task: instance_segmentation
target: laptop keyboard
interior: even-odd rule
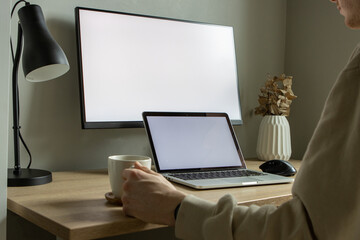
[[[173,173],[169,174],[170,176],[178,178],[185,180],[193,180],[206,179],[225,178],[240,177],[257,176],[266,175],[262,173],[249,170],[224,170],[222,171],[209,171],[199,172],[179,173]]]

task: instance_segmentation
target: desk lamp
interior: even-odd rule
[[[52,181],[52,176],[51,172],[44,170],[30,168],[31,162],[27,168],[21,168],[20,163],[19,138],[21,139],[19,121],[19,104],[18,81],[18,69],[22,47],[22,38],[24,34],[24,46],[22,60],[23,70],[26,80],[33,82],[37,82],[46,81],[61,76],[69,70],[69,64],[63,51],[50,34],[46,26],[44,16],[39,5],[33,5],[25,1],[19,1],[15,4],[14,9],[18,3],[25,2],[25,6],[19,9],[18,14],[19,18],[17,44],[12,73],[12,89],[13,111],[14,154],[14,169],[8,169],[8,186],[28,186],[44,184],[48,183]]]

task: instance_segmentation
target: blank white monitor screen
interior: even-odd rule
[[[83,128],[142,127],[142,111],[204,112],[227,112],[233,124],[242,124],[233,29],[229,26],[225,26],[130,14],[83,8],[75,8],[78,38],[80,85],[81,95]]]

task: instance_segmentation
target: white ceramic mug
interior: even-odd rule
[[[134,165],[136,161],[148,168],[151,169],[151,158],[146,156],[134,155],[114,155],[108,157],[108,173],[112,192],[115,198],[120,199],[121,199],[122,191],[123,191],[122,187],[124,180],[122,176],[123,169],[135,167],[134,166]]]

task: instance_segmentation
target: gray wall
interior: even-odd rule
[[[106,157],[111,154],[151,154],[144,129],[81,130],[80,115],[78,78],[74,18],[74,6],[81,6],[190,20],[229,25],[234,26],[236,44],[242,112],[245,125],[235,128],[246,157],[252,157],[256,156],[255,152],[258,128],[261,117],[252,115],[253,109],[257,104],[257,94],[265,79],[267,73],[279,74],[284,71],[286,12],[286,0],[259,1],[249,0],[229,0],[225,1],[217,0],[149,0],[143,1],[129,0],[117,1],[113,0],[95,1],[53,1],[37,0],[32,2],[41,5],[45,15],[49,29],[67,54],[71,67],[70,72],[59,78],[51,81],[40,83],[31,83],[23,80],[23,75],[20,76],[21,129],[24,137],[30,147],[33,157],[33,167],[57,171],[96,168],[106,167]],[[26,152],[22,150],[22,166],[26,166],[28,159]],[[9,153],[9,166],[13,166],[13,156]],[[9,142],[9,149],[12,150],[12,138]]]
[[[339,13],[335,5],[327,1],[299,0],[289,0],[287,7],[287,21],[285,71],[294,76],[294,83],[293,88],[298,98],[293,102],[291,115],[289,120],[291,128],[293,153],[292,157],[296,159],[301,159],[305,151],[321,113],[326,98],[329,91],[337,77],[340,71],[346,63],[352,51],[360,39],[359,31],[350,30],[344,24],[343,18]]]
[[[6,233],[6,208],[7,196],[6,192],[7,182],[7,166],[8,150],[8,116],[9,108],[8,110],[9,98],[9,53],[9,39],[10,27],[9,23],[10,7],[10,2],[7,0],[1,0],[0,3],[1,6],[0,11],[0,79],[0,239],[5,239]]]

